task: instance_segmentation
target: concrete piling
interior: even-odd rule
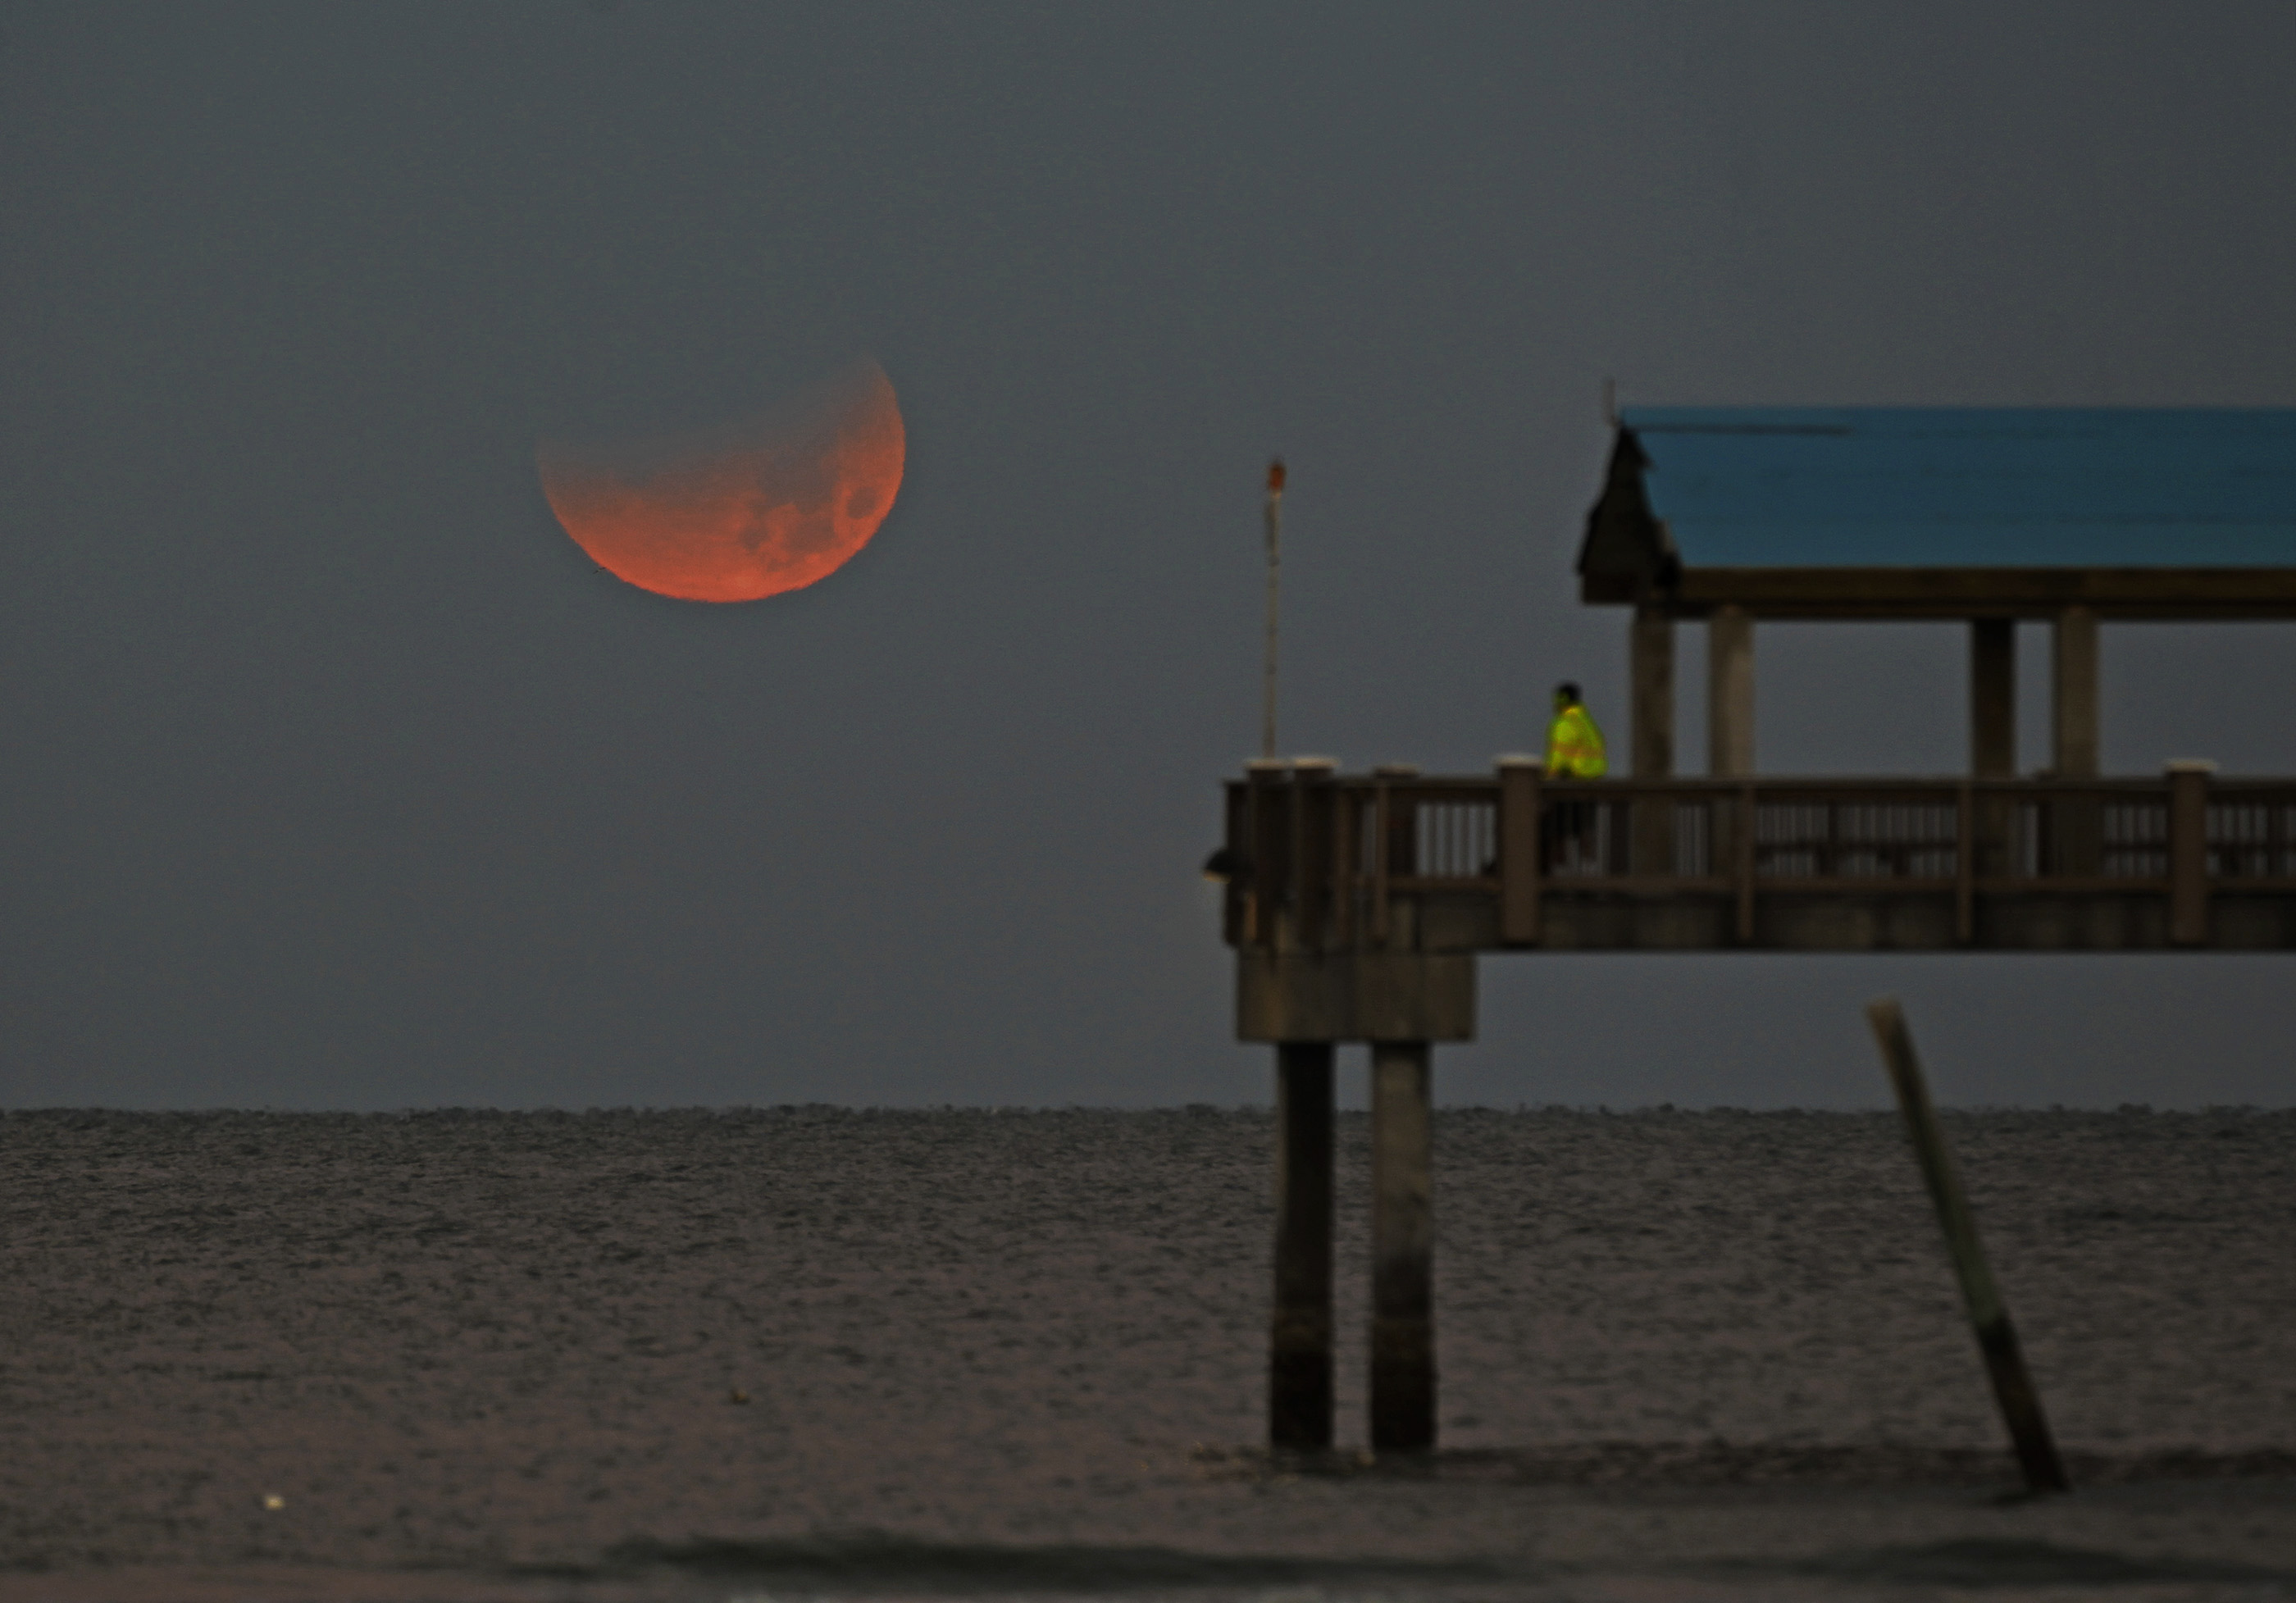
[[[1432,1314],[1431,1050],[1425,1041],[1380,1041],[1372,1045],[1373,1312],[1370,1336],[1370,1435],[1375,1453],[1431,1451],[1436,1438],[1436,1380]]]
[[[1330,1042],[1284,1042],[1277,1046],[1276,1145],[1276,1223],[1269,1381],[1269,1440],[1275,1447],[1315,1451],[1331,1446],[1333,1428],[1332,1333],[1332,1155],[1334,1048]]]

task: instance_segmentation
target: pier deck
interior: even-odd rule
[[[1242,952],[1280,953],[1608,950],[1948,951],[2277,950],[2296,947],[2296,779],[2221,779],[2195,763],[2152,778],[2095,780],[1755,778],[1546,781],[1533,764],[1504,763],[1489,776],[1425,776],[1397,770],[1347,776],[1313,762],[1259,765],[1227,787],[1226,937]]]

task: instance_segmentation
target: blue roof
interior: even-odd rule
[[[2296,567],[2296,410],[1744,408],[1632,407],[1620,415],[1649,460],[1644,490],[1685,567]]]

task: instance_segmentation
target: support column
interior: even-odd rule
[[[2170,888],[2169,938],[2173,945],[2201,946],[2208,940],[2209,852],[2207,834],[2208,788],[2217,765],[2204,759],[2182,759],[2165,765],[2169,785],[2168,853]]]
[[[1436,1441],[1436,1383],[1432,1322],[1432,1278],[1431,1047],[1425,1041],[1375,1042],[1372,1048],[1373,1315],[1371,1333],[1370,1435],[1374,1452],[1430,1452]]]
[[[1970,771],[1975,777],[2014,777],[2017,756],[2015,724],[2015,619],[1988,617],[1970,620]]]
[[[1673,619],[1657,608],[1637,608],[1631,626],[1630,648],[1632,775],[1636,778],[1667,778],[1674,773],[1675,721],[1675,645]]]
[[[2059,778],[2093,779],[2100,773],[2099,641],[2097,618],[2092,608],[2074,606],[2061,610],[2053,629],[2053,724],[2054,767]]]
[[[2016,771],[2015,694],[2016,623],[2013,618],[1972,618],[1970,623],[1970,772],[1977,778],[2013,778]],[[1976,838],[1965,844],[1972,879],[1996,879],[2012,873],[2014,864],[2013,804],[1998,796],[1982,796],[1967,813],[1968,825]]]
[[[1675,645],[1673,619],[1657,608],[1637,608],[1630,629],[1632,777],[1638,779],[1666,779],[1673,774],[1675,734]],[[1664,875],[1673,872],[1674,811],[1669,802],[1645,798],[1632,803],[1631,871],[1638,875]]]
[[[1718,607],[1708,617],[1709,670],[1708,694],[1709,773],[1716,777],[1751,777],[1754,766],[1754,732],[1753,619],[1742,606]],[[1717,799],[1709,804],[1705,872],[1726,872],[1740,861],[1742,847],[1751,843],[1753,819],[1741,816],[1742,806]],[[1741,925],[1746,921],[1742,895]]]
[[[1334,1046],[1327,1042],[1285,1042],[1277,1045],[1276,1128],[1276,1221],[1269,1379],[1269,1440],[1274,1448],[1326,1450],[1332,1441],[1332,1129]]]
[[[1747,777],[1754,773],[1754,692],[1753,620],[1743,607],[1730,605],[1717,608],[1709,617],[1709,771],[1717,777]]]
[[[2100,774],[2098,626],[2094,609],[2075,605],[2059,612],[2053,629],[2053,750],[2054,773],[2060,780],[2092,780]],[[2045,857],[2053,873],[2075,879],[2095,875],[2102,869],[2103,815],[2101,799],[2094,796],[2060,797],[2049,814],[2049,848]]]

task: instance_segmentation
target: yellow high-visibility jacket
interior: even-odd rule
[[[1582,703],[1564,708],[1552,722],[1548,737],[1546,772],[1550,777],[1602,778],[1607,767],[1603,737]]]

